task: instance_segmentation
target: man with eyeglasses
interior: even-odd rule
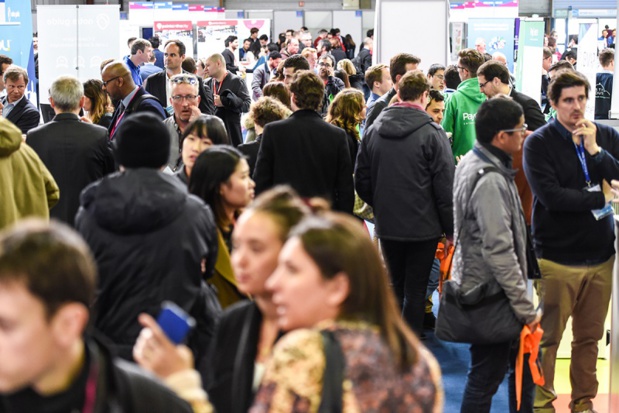
[[[144,86],[147,92],[157,97],[164,107],[169,115],[173,114],[174,107],[170,104],[172,95],[172,86],[171,77],[182,73],[190,74],[182,70],[182,63],[185,58],[186,48],[185,44],[179,40],[171,39],[166,42],[164,48],[164,60],[165,70],[159,73],[156,73],[148,77]],[[202,78],[198,76],[198,89],[200,98],[199,107],[200,111],[205,114],[214,114],[215,110],[211,91],[207,89]]]
[[[542,316],[528,296],[527,285],[526,225],[514,181],[513,157],[521,148],[526,130],[522,107],[511,99],[499,96],[482,103],[478,109],[475,125],[477,139],[472,150],[466,154],[456,168],[453,193],[455,244],[452,275],[460,294],[466,294],[483,285],[487,285],[488,297],[503,292],[499,300],[507,303],[512,313],[504,316],[505,323],[528,325],[534,332]],[[490,412],[493,397],[509,370],[510,376],[509,386],[514,386],[514,376],[519,345],[519,336],[511,340],[485,344],[474,344],[470,346],[471,361],[461,407],[461,413]],[[528,363],[524,363],[521,405],[521,412],[531,412],[535,388],[528,370]],[[509,391],[510,411],[516,411],[516,392],[513,387]]]
[[[540,108],[535,100],[524,94],[516,91],[510,84],[510,73],[506,66],[494,59],[483,64],[477,71],[477,78],[479,83],[480,91],[490,99],[500,94],[509,96],[523,108],[525,120],[528,132],[527,136],[532,132],[546,124],[545,118]],[[533,197],[522,168],[522,149],[513,154],[513,160],[514,168],[518,171],[515,179],[518,189],[526,219],[527,225],[531,225],[531,216]]]
[[[431,88],[440,92],[443,92],[446,87],[445,82],[445,67],[441,64],[434,64],[429,67],[427,78]]]
[[[29,80],[28,75],[26,70],[20,67],[14,65],[9,67],[4,71],[3,78],[7,92],[6,96],[0,99],[0,107],[2,107],[2,116],[20,128],[23,134],[39,125],[40,121],[40,114],[36,107],[33,105],[25,95]]]
[[[322,81],[324,82],[325,86],[323,102],[321,112],[324,116],[327,112],[330,104],[338,93],[345,88],[344,82],[340,79],[334,76],[335,58],[329,54],[320,56],[318,66],[318,74]]]
[[[119,127],[126,116],[135,112],[150,112],[156,115],[162,120],[166,118],[166,115],[160,101],[154,96],[146,92],[143,87],[135,85],[128,67],[122,61],[112,61],[103,68],[101,75],[103,83],[103,90],[107,92],[112,100],[120,102],[115,110],[108,130],[110,140],[114,140],[116,132]]]
[[[168,165],[175,172],[181,164],[180,154],[181,148],[180,144],[182,135],[189,123],[198,118],[201,114],[199,107],[200,97],[198,93],[198,80],[195,75],[180,74],[171,77],[172,89],[172,94],[170,102],[174,110],[173,116],[167,118],[164,122],[170,133],[170,153]]]
[[[477,80],[477,70],[485,61],[484,57],[477,50],[469,48],[460,51],[457,66],[459,75],[462,82],[458,85],[457,89],[451,96],[446,105],[445,113],[442,125],[446,132],[451,133],[453,139],[452,150],[455,159],[465,154],[472,149],[476,138],[475,129],[475,120],[477,112],[482,103],[486,100],[486,96],[480,91],[480,86]]]
[[[522,106],[524,111],[525,121],[528,126],[528,130],[533,131],[546,124],[544,117],[539,106],[535,100],[526,95],[515,90],[510,84],[510,73],[506,66],[495,60],[491,60],[480,66],[477,71],[477,78],[480,90],[487,98],[491,98],[499,94],[507,95]]]

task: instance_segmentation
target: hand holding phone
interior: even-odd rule
[[[177,345],[182,343],[189,332],[195,325],[195,320],[190,316],[181,308],[174,303],[166,300],[162,305],[162,310],[157,318],[157,322],[170,341]]]
[[[194,364],[192,352],[189,348],[183,345],[176,345],[172,343],[154,318],[144,313],[139,316],[139,323],[144,327],[140,333],[133,350],[133,356],[135,361],[142,367],[152,372],[158,376],[164,379],[178,372],[193,368]]]

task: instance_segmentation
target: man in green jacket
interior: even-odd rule
[[[447,103],[445,110],[445,114],[442,125],[446,132],[450,132],[453,140],[452,147],[453,154],[455,158],[465,154],[472,149],[475,141],[475,118],[478,110],[481,105],[486,99],[485,95],[480,91],[480,85],[477,79],[477,70],[485,61],[483,55],[474,49],[462,49],[458,55],[459,57],[457,65],[459,75],[462,81]]]
[[[59,189],[54,179],[36,153],[23,141],[20,129],[4,118],[0,117],[0,230],[27,216],[34,216],[49,219],[49,209],[59,201]]]

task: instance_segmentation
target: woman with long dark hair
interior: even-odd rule
[[[247,297],[238,290],[230,260],[230,254],[232,250],[232,233],[237,219],[244,208],[253,200],[255,183],[250,176],[249,166],[241,152],[231,146],[220,145],[211,147],[199,155],[193,167],[189,183],[189,192],[202,198],[212,209],[217,227],[219,249],[213,277],[207,281],[216,287],[220,304],[223,309]]]
[[[228,145],[230,141],[223,122],[220,118],[212,115],[202,115],[187,126],[181,138],[181,154],[182,164],[179,168],[176,174],[179,179],[188,185],[192,170],[196,160],[203,151],[214,145]]]

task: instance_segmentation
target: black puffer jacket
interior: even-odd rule
[[[455,167],[452,154],[446,134],[440,126],[433,122],[431,118],[425,111],[400,104],[396,104],[383,110],[374,123],[367,131],[361,143],[355,171],[355,187],[359,196],[374,209],[377,235],[381,238],[399,241],[424,241],[440,237],[442,233],[453,234],[453,203],[452,198]]]
[[[155,169],[133,169],[110,175],[86,188],[81,195],[81,206],[76,219],[76,227],[90,246],[98,266],[99,274],[97,293],[94,309],[94,326],[116,345],[120,356],[130,360],[132,347],[141,329],[136,317],[143,311],[155,316],[160,312],[162,302],[166,300],[172,301],[191,314],[200,315],[204,307],[199,300],[202,280],[201,261],[206,258],[207,274],[211,274],[217,255],[217,242],[215,225],[212,211],[200,199],[187,193],[187,189],[177,177],[154,170]]]

